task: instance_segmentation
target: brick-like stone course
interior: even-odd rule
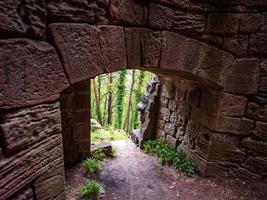
[[[24,1],[14,0],[5,0],[0,2],[0,166],[0,195],[2,199],[31,199],[33,190],[37,199],[64,199],[63,174],[63,156],[59,106],[55,103],[60,97],[65,159],[75,162],[88,154],[90,143],[88,136],[89,129],[88,120],[89,110],[85,108],[89,89],[77,82],[86,80],[100,74],[128,68],[135,69],[145,69],[156,73],[166,81],[162,86],[158,112],[154,110],[158,119],[156,136],[167,140],[193,158],[203,175],[224,175],[267,180],[266,169],[267,154],[266,150],[267,96],[267,41],[267,0],[207,0],[203,1],[183,0],[78,0],[28,0]],[[48,169],[61,169],[60,173],[53,175]]]

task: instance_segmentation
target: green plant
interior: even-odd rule
[[[144,148],[145,152],[152,155],[157,155],[159,158],[159,162],[162,164],[168,163],[168,164],[173,166],[176,170],[184,173],[188,175],[193,175],[196,171],[197,169],[195,165],[192,160],[185,155],[181,150],[177,150],[174,148],[164,140],[150,140],[146,142],[145,141]]]
[[[96,149],[98,150],[93,151],[91,155],[91,158],[96,160],[103,161],[106,157],[105,150],[101,149]]]
[[[116,147],[112,147],[111,155],[112,157],[116,157],[118,153],[118,149]]]
[[[79,188],[79,192],[87,199],[93,199],[99,196],[101,191],[102,185],[102,184],[94,180],[91,180],[87,181],[84,185]]]
[[[94,159],[87,159],[83,161],[83,166],[84,166],[87,173],[92,174],[99,171],[102,167],[102,162],[98,160]]]

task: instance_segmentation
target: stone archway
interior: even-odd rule
[[[16,198],[23,196],[39,199],[64,199],[64,177],[61,126],[59,97],[61,92],[71,86],[100,74],[117,70],[139,68],[151,71],[165,77],[174,75],[189,82],[190,89],[188,98],[194,106],[194,97],[201,93],[204,107],[195,108],[195,118],[199,119],[198,123],[189,123],[187,126],[192,134],[198,129],[211,142],[206,157],[198,162],[202,164],[201,171],[211,175],[219,171],[224,175],[233,175],[266,180],[266,41],[265,13],[259,7],[266,7],[266,3],[259,1],[247,1],[200,3],[193,1],[139,1],[135,0],[85,1],[32,1],[22,4],[16,0],[0,3],[3,12],[0,18],[5,20],[0,23],[0,140],[0,195],[3,199]],[[190,152],[183,148],[193,159],[197,160],[197,148]],[[199,141],[199,148],[205,148],[203,141]],[[183,85],[176,84],[172,86],[177,90]],[[176,100],[168,97],[168,101]],[[82,11],[77,15],[76,10]],[[190,83],[199,87],[194,88]]]

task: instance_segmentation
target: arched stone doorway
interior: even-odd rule
[[[142,68],[164,76],[176,74],[186,80],[199,83],[206,88],[219,91],[219,95],[215,95],[215,100],[208,98],[204,105],[211,106],[206,108],[195,117],[217,134],[212,135],[220,141],[211,144],[208,157],[204,160],[203,171],[212,172],[222,171],[228,174],[261,179],[266,179],[266,41],[265,14],[259,8],[267,5],[261,1],[244,1],[223,3],[215,0],[212,4],[192,1],[171,2],[167,1],[116,1],[72,2],[51,0],[46,3],[42,1],[21,4],[17,2],[9,1],[2,4],[4,20],[1,24],[0,59],[0,116],[1,130],[0,155],[1,161],[0,170],[1,176],[0,195],[4,200],[19,194],[33,196],[38,199],[49,198],[49,199],[64,198],[64,179],[59,100],[60,93],[70,86],[93,77],[99,74],[129,68]],[[75,9],[85,11],[78,15],[72,14]],[[211,118],[206,116],[209,110],[215,115]],[[198,125],[192,124],[191,129],[198,129]],[[56,187],[61,188],[56,192],[52,189]],[[204,136],[204,138],[212,140],[212,137]],[[219,150],[216,154],[211,149]],[[194,158],[194,153],[187,152]],[[227,148],[231,153],[223,151]],[[26,17],[25,13],[32,17]],[[193,97],[200,93],[193,94]],[[223,144],[223,148],[218,147]]]

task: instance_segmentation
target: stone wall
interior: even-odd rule
[[[193,158],[201,173],[206,176],[215,176],[219,174],[226,176],[236,176],[245,178],[249,177],[255,179],[266,179],[266,152],[265,139],[260,136],[265,135],[264,122],[259,121],[255,121],[247,115],[247,111],[251,108],[246,97],[239,95],[235,95],[205,87],[202,85],[183,80],[169,81],[162,81],[160,97],[160,107],[159,116],[157,124],[157,138],[162,138],[167,140],[173,147],[181,149]]]
[[[64,188],[62,183],[64,179],[61,124],[60,115],[62,119],[64,141],[74,148],[79,149],[73,157],[75,159],[85,153],[84,148],[88,148],[88,141],[83,143],[89,132],[78,131],[70,140],[67,130],[74,129],[76,123],[68,120],[67,113],[82,115],[79,111],[70,111],[62,103],[59,107],[60,93],[68,87],[72,88],[64,95],[66,102],[72,102],[73,95],[79,97],[83,89],[75,89],[75,84],[100,74],[128,68],[149,70],[165,78],[172,77],[190,82],[190,84],[182,87],[192,93],[192,99],[198,99],[199,92],[192,87],[196,84],[202,92],[201,105],[190,103],[189,99],[185,100],[185,111],[190,111],[187,124],[182,124],[188,131],[188,144],[180,146],[195,160],[199,159],[202,164],[201,170],[207,174],[223,174],[244,176],[248,178],[266,178],[266,155],[267,83],[267,36],[267,5],[265,0],[142,0],[29,0],[25,1],[13,0],[1,0],[0,5],[0,154],[0,195],[2,199],[22,198],[45,199],[64,199]],[[198,141],[195,130],[200,130],[206,136]],[[83,128],[86,124],[78,120]],[[209,146],[205,145],[209,137]],[[71,157],[68,153],[65,158]]]
[[[80,161],[88,156],[90,152],[90,80],[85,80],[74,84],[68,88],[63,91],[60,96],[60,104],[62,120],[62,132],[63,138],[64,156],[65,166],[69,166]]]

